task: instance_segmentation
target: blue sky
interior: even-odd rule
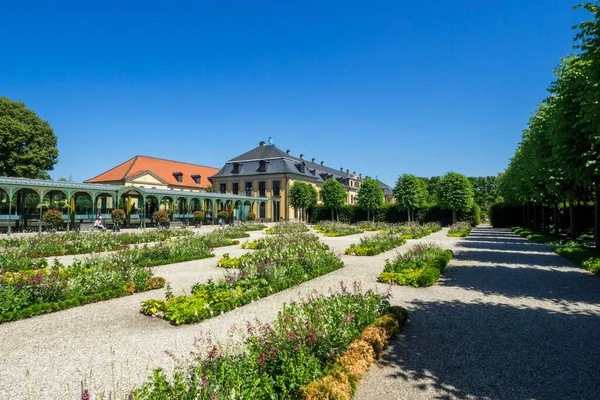
[[[12,2],[3,5],[2,18],[3,56],[0,65],[0,94],[22,102],[49,121],[59,139],[59,160],[51,177],[71,177],[77,181],[88,179],[138,154],[221,167],[225,161],[252,148],[270,136],[279,148],[325,161],[327,165],[375,176],[393,186],[398,174],[439,175],[451,170],[470,175],[493,175],[504,170],[537,103],[544,98],[560,58],[572,52],[573,25],[588,17],[584,12],[571,10],[575,2],[563,0],[430,0],[352,2],[323,1],[137,2]]]

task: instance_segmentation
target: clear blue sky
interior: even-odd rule
[[[51,177],[71,177],[77,181],[88,179],[138,154],[221,167],[225,161],[252,148],[271,135],[278,147],[322,161],[335,168],[343,167],[377,177],[391,185],[402,172],[432,177],[453,170],[469,175],[492,175],[504,170],[537,103],[544,98],[558,59],[572,52],[573,25],[587,17],[584,12],[571,10],[576,2],[565,0],[412,0],[374,1],[301,1],[292,6],[290,1],[106,2],[4,2],[0,30],[3,40],[0,63],[0,94],[22,102],[49,121],[59,139],[59,160]]]

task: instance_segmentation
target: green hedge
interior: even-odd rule
[[[450,261],[453,257],[452,250],[443,250],[436,246],[422,246],[418,245],[412,249],[418,249],[410,251],[405,255],[401,255],[391,262],[387,261],[385,269],[380,275],[378,280],[383,283],[391,283],[408,286],[421,287],[430,286],[436,283]]]

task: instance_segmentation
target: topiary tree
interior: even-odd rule
[[[338,181],[332,178],[325,181],[321,190],[320,195],[325,207],[331,210],[331,216],[333,221],[334,217],[334,209],[337,215],[337,219],[339,219],[339,215],[337,212],[346,202],[347,197],[346,188]]]
[[[0,97],[0,176],[22,177],[27,178],[49,179],[47,171],[52,170],[58,159],[57,138],[48,122],[41,119],[31,110],[26,108],[24,103],[12,101],[6,97]]]
[[[164,225],[169,219],[169,214],[164,210],[160,210],[153,213],[154,219],[156,220],[159,225]]]
[[[473,190],[470,181],[462,174],[454,172],[449,172],[442,177],[438,185],[437,192],[437,197],[439,206],[444,209],[452,210],[453,214],[453,223],[457,223],[457,211],[467,212],[471,209],[473,202]]]
[[[43,222],[47,224],[49,226],[55,229],[57,229],[61,226],[63,222],[62,217],[62,213],[59,211],[54,209],[50,209],[45,212],[42,217]]]
[[[410,174],[402,174],[399,178],[393,191],[396,203],[401,210],[406,210],[408,214],[408,221],[411,222],[411,215],[414,220],[414,213],[415,209],[420,208],[424,205],[428,198],[429,192],[428,194],[427,184],[423,179]]]
[[[247,217],[247,220],[250,221],[255,221],[256,219],[256,214],[252,212],[250,212]]]
[[[125,211],[122,209],[118,208],[111,211],[111,217],[113,222],[116,227],[119,227],[124,222],[125,218]]]
[[[199,210],[200,211],[195,211],[193,214],[192,222],[197,225],[201,224],[205,217],[205,213],[203,211]]]
[[[385,200],[383,189],[379,182],[370,178],[366,178],[362,183],[358,191],[357,197],[357,202],[359,206],[367,210],[367,218],[369,221],[372,214],[374,222],[376,216],[372,212],[383,207]]]
[[[300,209],[301,211],[300,215],[302,220],[304,220],[303,216],[305,210],[316,205],[317,201],[317,193],[315,188],[311,185],[305,182],[299,181],[295,181],[291,186],[289,192],[289,196],[290,205],[296,209]]]

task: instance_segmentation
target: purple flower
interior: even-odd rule
[[[84,391],[83,389],[81,396],[81,400],[89,400],[90,398],[89,393],[87,389],[85,389]]]

